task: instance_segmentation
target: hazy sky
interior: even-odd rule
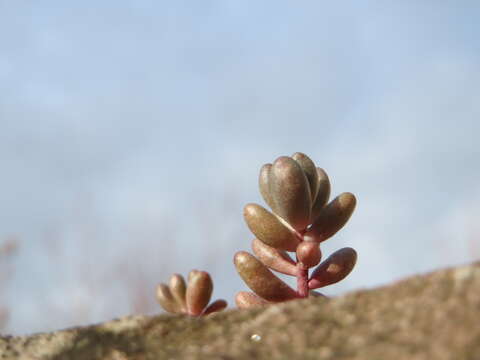
[[[154,285],[176,271],[185,274],[192,268],[209,269],[215,281],[215,297],[225,297],[232,305],[235,292],[246,288],[231,265],[234,251],[249,249],[251,237],[242,219],[243,204],[262,201],[256,185],[260,165],[296,151],[305,152],[330,174],[334,195],[347,190],[357,194],[358,207],[347,227],[322,247],[325,255],[343,246],[352,246],[360,253],[357,267],[346,281],[326,289],[328,295],[382,284],[416,273],[480,258],[477,217],[480,209],[480,173],[478,137],[480,133],[480,4],[476,1],[374,1],[333,3],[272,1],[88,1],[0,1],[0,240],[15,234],[20,240],[19,252],[10,266],[13,276],[2,288],[1,301],[10,308],[9,333],[28,333],[99,321],[135,312],[135,303],[160,311],[153,303]]]

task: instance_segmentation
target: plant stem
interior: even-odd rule
[[[298,262],[297,265],[297,293],[300,298],[307,298],[309,293],[308,288],[308,268],[303,265],[302,263]]]

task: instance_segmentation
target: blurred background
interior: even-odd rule
[[[185,275],[192,268],[209,270],[215,282],[214,298],[225,297],[232,307],[234,292],[246,289],[231,263],[236,250],[249,250],[252,237],[242,219],[242,206],[250,201],[263,204],[256,184],[260,165],[296,151],[304,152],[329,173],[334,196],[346,190],[357,194],[358,208],[346,228],[322,247],[325,256],[342,247],[352,246],[360,253],[357,267],[347,279],[324,290],[328,296],[380,285],[417,273],[472,261],[480,257],[480,226],[476,216],[480,209],[480,122],[480,4],[476,1],[373,1],[328,3],[315,1],[200,1],[4,1],[0,1],[0,326],[2,333],[25,334],[102,321],[129,314],[162,312],[154,298],[155,285],[176,271]]]

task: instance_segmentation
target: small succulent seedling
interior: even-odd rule
[[[317,167],[309,157],[302,153],[297,152],[290,157],[281,156],[271,164],[264,164],[260,171],[259,184],[261,195],[272,211],[252,202],[244,207],[244,218],[249,228],[256,237],[252,243],[252,249],[256,257],[245,251],[235,253],[234,262],[238,273],[253,292],[239,292],[235,298],[237,306],[243,308],[311,296],[324,296],[312,290],[338,282],[347,276],[355,266],[357,255],[353,248],[343,248],[337,251],[320,264],[322,256],[319,244],[328,239],[343,227],[353,213],[356,203],[355,195],[347,192],[341,194],[329,203],[330,189],[330,181],[325,171]],[[293,289],[275,275],[271,270],[297,277],[297,290]],[[293,260],[287,252],[294,252],[296,256]],[[309,270],[316,266],[313,272],[309,276]]]
[[[156,294],[158,302],[167,312],[179,314],[185,314],[191,316],[204,316],[222,310],[227,307],[227,302],[222,299],[217,300],[208,305],[213,291],[213,283],[209,273],[204,271],[192,270],[188,276],[188,285],[180,274],[175,274],[172,275],[168,286],[162,283],[158,285]]]

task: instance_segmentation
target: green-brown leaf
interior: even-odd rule
[[[249,228],[256,237],[257,238],[266,244],[277,249],[291,251],[295,251],[296,247],[300,240],[297,237],[294,232],[285,225],[280,218],[258,204],[251,203],[244,206],[244,218]]]
[[[186,292],[186,297],[188,312],[191,315],[196,316],[200,315],[208,304],[210,300],[213,289],[213,283],[210,276],[207,272],[201,271],[192,271],[189,275],[189,280]]]
[[[269,268],[284,274],[295,276],[296,274],[296,266],[294,261],[290,258],[286,252],[279,250],[267,245],[258,239],[254,239],[252,242],[252,249],[254,253],[261,262]]]
[[[356,205],[356,197],[352,194],[347,192],[339,195],[325,207],[321,211],[319,215],[309,230],[305,233],[304,238],[305,240],[321,242],[331,237],[343,227],[352,215]]]
[[[285,301],[297,298],[296,292],[271,272],[268,268],[252,255],[247,252],[241,251],[235,254],[234,261],[237,271],[249,288],[262,298],[268,301],[277,302]]]
[[[311,276],[308,284],[310,289],[314,289],[326,286],[343,280],[352,270],[355,265],[357,258],[357,254],[354,249],[347,247],[339,250],[334,253],[318,266],[314,271]]]
[[[304,230],[309,224],[312,203],[309,184],[306,175],[298,163],[290,157],[283,156],[276,159],[271,168],[269,179],[271,195],[275,204],[275,212],[290,224],[295,230]]]

